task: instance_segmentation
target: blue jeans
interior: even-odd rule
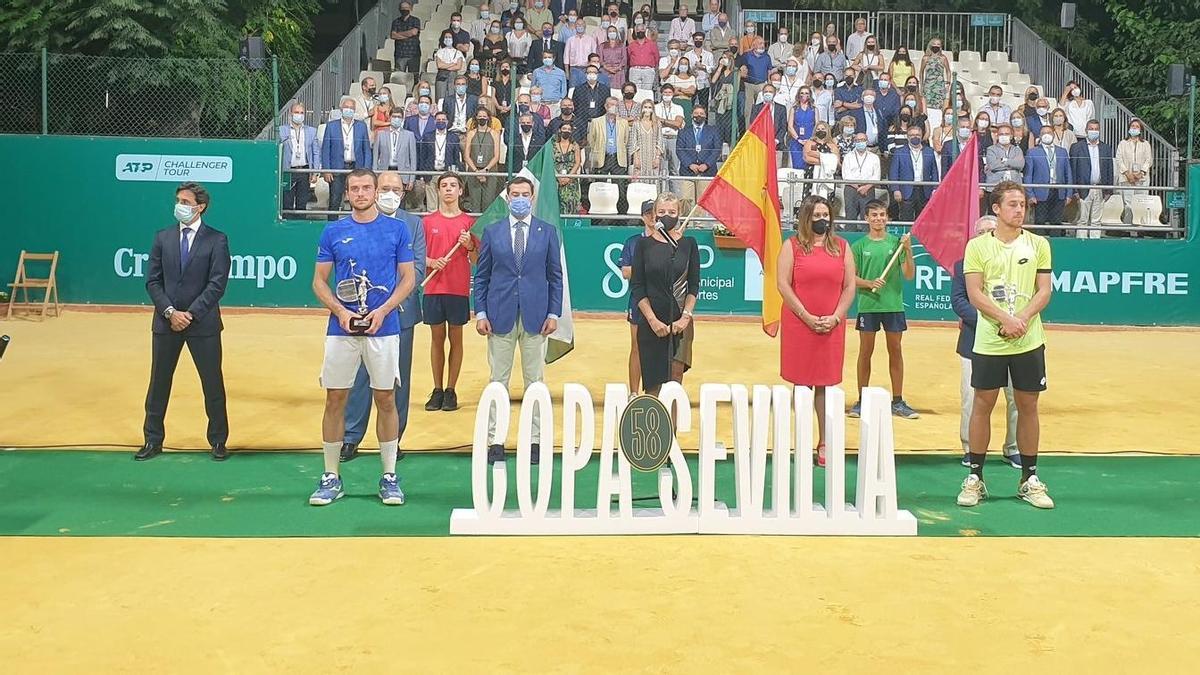
[[[364,436],[370,418],[372,398],[366,366],[360,366],[356,379],[349,395],[344,415],[345,427],[344,442],[356,445],[360,444]],[[408,411],[411,386],[411,368],[413,348],[414,328],[402,329],[399,335],[400,355],[400,384],[395,391],[396,406],[399,417],[399,437],[403,438],[408,419]]]

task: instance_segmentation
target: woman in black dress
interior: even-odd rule
[[[691,367],[691,352],[694,330],[692,319],[699,288],[699,254],[696,239],[684,236],[679,214],[680,198],[672,193],[663,193],[655,202],[655,221],[664,227],[640,242],[635,250],[632,265],[631,293],[634,302],[646,320],[638,326],[638,347],[644,392],[656,396],[663,383],[669,381],[682,382],[683,374]]]

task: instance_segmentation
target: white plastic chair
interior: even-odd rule
[[[963,50],[958,55],[958,63],[965,65],[972,64],[977,65],[981,63],[981,58],[979,53],[974,51],[969,51]]]
[[[1123,225],[1123,214],[1124,206],[1122,198],[1119,194],[1112,194],[1103,202],[1100,219],[1102,224]]]
[[[1163,227],[1159,219],[1162,212],[1162,205],[1161,198],[1157,195],[1134,195],[1132,202],[1132,221],[1135,226],[1146,227]]]
[[[1001,64],[1009,62],[1009,58],[1007,52],[997,51],[989,51],[986,55],[986,62],[990,65]]]
[[[617,204],[619,198],[620,188],[615,183],[603,182],[594,182],[589,187],[588,194],[590,206],[589,214],[602,215],[618,214]]]
[[[628,204],[627,211],[627,215],[641,215],[641,204],[646,201],[656,199],[658,195],[658,186],[654,183],[633,182],[628,185],[626,196]]]

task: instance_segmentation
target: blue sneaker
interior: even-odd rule
[[[404,494],[400,489],[398,485],[398,477],[394,474],[384,474],[379,482],[379,496],[383,504],[388,505],[402,505],[406,502]]]
[[[962,456],[961,462],[960,462],[962,466],[970,468],[971,462],[970,457],[968,452],[964,452]]]
[[[1018,453],[1013,455],[1002,455],[1002,461],[1014,468],[1019,469],[1022,467],[1022,458]]]
[[[318,506],[322,506],[330,504],[343,496],[343,487],[341,479],[338,475],[331,473],[323,473],[320,480],[317,490],[311,495],[309,501],[310,505]]]
[[[861,414],[861,402],[856,402],[850,409],[847,413],[847,416],[851,418],[860,418]]]
[[[902,399],[895,402],[891,405],[892,415],[906,419],[915,419],[919,418],[919,413],[913,409]]]

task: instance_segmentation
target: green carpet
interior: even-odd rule
[[[366,455],[342,467],[348,495],[330,507],[309,507],[306,500],[322,470],[319,454],[284,452],[235,454],[225,463],[212,462],[205,453],[167,454],[148,462],[134,463],[131,451],[0,451],[0,535],[158,536],[163,537],[317,537],[447,535],[451,509],[471,505],[469,456],[464,454],[409,454],[398,465],[408,504],[385,508],[374,495],[380,467],[376,455]],[[1200,510],[1195,486],[1200,484],[1200,457],[1042,457],[1038,467],[1059,507],[1052,511],[1038,511],[1014,497],[1019,472],[992,458],[985,473],[993,497],[973,510],[953,504],[964,470],[953,456],[898,456],[899,505],[917,516],[921,536],[1127,536],[1200,537]],[[577,475],[577,507],[594,504],[598,457],[594,456],[586,469]],[[733,461],[718,463],[717,499],[734,502]],[[656,494],[653,475],[634,473],[634,496]],[[508,508],[516,508],[515,462],[509,461]],[[847,495],[854,495],[854,460],[848,462]],[[817,501],[823,494],[823,473],[815,469]],[[551,508],[558,502],[557,484]]]

